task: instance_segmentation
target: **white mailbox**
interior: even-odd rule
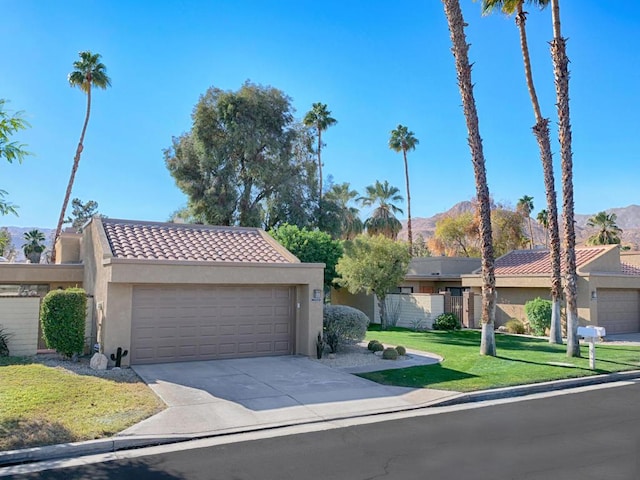
[[[595,342],[597,337],[603,337],[606,335],[606,331],[604,327],[590,326],[584,327],[578,327],[577,334],[585,338],[589,345],[589,352],[590,368],[595,370]]]
[[[605,337],[606,335],[606,331],[604,327],[590,326],[584,327],[579,327],[577,332],[579,336],[586,338]]]

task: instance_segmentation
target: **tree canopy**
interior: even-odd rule
[[[291,99],[278,89],[246,82],[238,91],[225,91],[212,86],[200,99],[192,112],[192,127],[190,131],[173,139],[172,146],[165,150],[165,163],[176,184],[189,197],[189,208],[194,216],[210,224],[275,227],[284,223],[290,223],[302,227],[313,224],[317,201],[314,194],[317,190],[316,167],[310,147],[312,139],[309,129],[295,121]]]
[[[623,232],[616,223],[617,219],[617,215],[615,213],[607,214],[606,211],[602,211],[587,220],[587,226],[593,228],[597,229],[597,232],[590,236],[586,242],[590,245],[599,245],[620,244],[621,240],[620,236]]]
[[[407,245],[403,242],[398,242],[381,235],[360,235],[353,240],[345,242],[344,247],[345,253],[336,266],[336,270],[340,277],[336,280],[337,284],[348,289],[352,293],[364,292],[377,295],[382,328],[386,328],[385,299],[388,292],[393,288],[397,287],[407,273],[410,257]]]
[[[340,241],[333,240],[329,234],[316,230],[311,231],[305,228],[301,229],[294,225],[284,224],[273,230],[269,231],[270,235],[292,253],[298,257],[301,262],[310,263],[325,263],[324,276],[324,281],[325,289],[331,287],[333,281],[338,275],[336,271],[336,265],[344,252]]]
[[[76,229],[76,232],[81,233],[83,227],[93,216],[97,214],[98,204],[96,201],[90,200],[84,203],[78,198],[74,198],[71,203],[72,205],[72,211],[71,216],[66,219],[63,223],[71,223],[72,228]]]
[[[22,112],[17,112],[10,114],[5,108],[6,100],[0,98],[0,159],[3,158],[12,164],[14,160],[21,163],[24,157],[30,154],[24,148],[26,146],[10,139],[13,135],[21,130],[26,129],[29,125],[22,117]],[[7,191],[0,189],[0,215],[5,215],[11,213],[17,215],[16,206],[6,200]]]
[[[375,184],[367,186],[365,194],[357,199],[364,207],[376,206],[371,215],[364,223],[364,226],[370,235],[383,235],[391,239],[395,240],[402,227],[401,223],[395,216],[396,213],[404,213],[394,202],[400,202],[404,200],[397,187],[391,186],[386,179],[383,184],[377,180]]]

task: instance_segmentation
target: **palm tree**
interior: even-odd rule
[[[26,242],[22,247],[25,255],[30,261],[33,264],[39,264],[41,259],[41,255],[45,248],[44,242],[45,240],[45,235],[37,229],[35,229],[25,233],[23,237]]]
[[[407,197],[407,210],[408,220],[407,224],[408,232],[409,252],[412,257],[413,255],[413,242],[411,216],[411,206],[409,180],[409,175],[407,157],[407,150],[415,150],[416,145],[419,143],[413,132],[409,131],[407,127],[399,124],[397,128],[391,131],[391,136],[389,140],[389,148],[397,152],[402,152],[404,160]]]
[[[558,118],[558,130],[561,155],[562,186],[563,196],[564,257],[565,291],[567,319],[567,357],[580,357],[580,348],[577,335],[578,322],[577,301],[577,282],[576,265],[573,184],[572,135],[570,120],[569,97],[569,83],[568,58],[566,54],[566,39],[562,37],[559,6],[559,0],[551,0],[553,31],[554,38],[551,43],[551,53],[553,61],[556,92],[556,103]]]
[[[337,205],[341,216],[341,239],[346,240],[350,240],[354,238],[363,231],[363,223],[359,216],[359,209],[348,204],[358,197],[358,191],[350,189],[350,183],[346,182],[341,184],[334,184],[325,196],[325,200],[332,202]]]
[[[482,14],[487,14],[499,8],[504,13],[511,15],[515,13],[515,19],[519,32],[526,82],[536,122],[532,130],[538,143],[543,171],[547,208],[548,228],[547,226],[548,242],[550,246],[552,315],[549,343],[562,344],[560,309],[562,289],[560,240],[558,218],[557,203],[549,127],[549,119],[542,116],[534,83],[527,38],[526,21],[527,12],[523,11],[523,0],[482,0]],[[550,0],[528,0],[542,10],[548,5]]]
[[[368,207],[377,205],[369,218],[365,221],[364,226],[370,235],[383,235],[388,238],[395,240],[402,227],[401,223],[395,216],[396,213],[404,213],[397,205],[392,202],[401,202],[404,198],[400,195],[398,187],[390,186],[387,180],[383,183],[376,180],[375,184],[366,187],[366,196],[362,196],[357,199],[363,206]]]
[[[598,228],[598,232],[590,237],[587,241],[588,244],[593,245],[601,245],[620,244],[621,240],[619,235],[623,232],[616,224],[617,216],[615,213],[608,214],[603,210],[587,220],[587,226],[591,227]]]
[[[533,197],[525,195],[518,200],[517,207],[517,211],[521,213],[524,217],[528,219],[529,230],[530,236],[530,247],[532,248],[534,247],[533,234],[532,228],[531,219],[530,215],[534,208]]]
[[[86,114],[75,156],[69,181],[65,195],[54,238],[54,244],[52,250],[51,261],[55,263],[55,244],[60,235],[66,211],[71,194],[74,181],[83,148],[83,143],[90,115],[91,107],[91,93],[92,87],[105,89],[111,85],[111,79],[107,76],[105,65],[100,62],[101,54],[94,54],[89,51],[83,51],[79,53],[80,59],[73,63],[74,70],[68,75],[68,81],[71,87],[77,87],[87,94],[87,103]]]
[[[545,245],[548,249],[548,241],[549,223],[549,219],[548,210],[544,209],[537,213],[536,221],[544,228],[545,232]]]
[[[470,147],[476,185],[477,199],[479,204],[482,276],[482,332],[480,354],[496,356],[494,328],[496,298],[494,260],[491,223],[491,203],[487,181],[484,155],[480,133],[471,77],[471,67],[468,56],[469,45],[467,44],[464,28],[466,24],[462,15],[459,0],[443,0],[446,15],[452,43],[458,81],[468,133],[468,143]]]
[[[327,105],[319,102],[312,104],[312,108],[305,116],[303,120],[304,125],[315,128],[318,136],[317,149],[318,162],[319,180],[319,202],[322,202],[323,188],[323,183],[321,151],[323,145],[322,140],[322,132],[326,130],[329,127],[336,124],[337,120],[331,117],[331,111],[327,110]]]

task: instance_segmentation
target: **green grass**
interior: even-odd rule
[[[402,345],[408,348],[435,353],[443,357],[444,361],[439,364],[381,371],[359,375],[382,384],[420,388],[431,388],[464,392],[547,381],[588,376],[619,371],[640,369],[640,347],[596,345],[596,370],[589,370],[588,346],[581,347],[582,358],[567,358],[566,346],[550,345],[545,339],[535,339],[521,336],[496,334],[497,357],[479,355],[480,332],[467,330],[452,332],[437,331],[415,332],[404,329],[396,328],[386,331],[369,330],[366,340],[376,339],[388,346]],[[552,365],[551,363],[569,364],[568,366]]]
[[[0,450],[7,450],[100,438],[114,434],[161,410],[163,404],[143,382],[120,382],[88,375],[80,375],[61,368],[52,368],[23,358],[5,357],[0,359]]]

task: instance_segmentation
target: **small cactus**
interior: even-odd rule
[[[128,353],[128,350],[124,350],[120,347],[118,347],[116,354],[111,354],[110,356],[111,360],[115,362],[115,367],[120,368],[121,366],[121,362],[122,358],[126,357]]]
[[[379,343],[374,343],[376,344],[373,344],[371,349],[373,353],[380,352],[384,350],[384,346],[383,345]]]
[[[373,346],[374,344],[378,344],[380,343],[379,341],[374,339],[369,342],[367,348],[369,349],[367,350],[373,351]]]
[[[383,359],[388,360],[396,360],[398,357],[398,353],[396,349],[391,347],[389,348],[384,349],[382,356]]]
[[[402,346],[398,346],[395,348],[398,354],[398,355],[403,356],[407,355],[406,354],[406,348]]]

